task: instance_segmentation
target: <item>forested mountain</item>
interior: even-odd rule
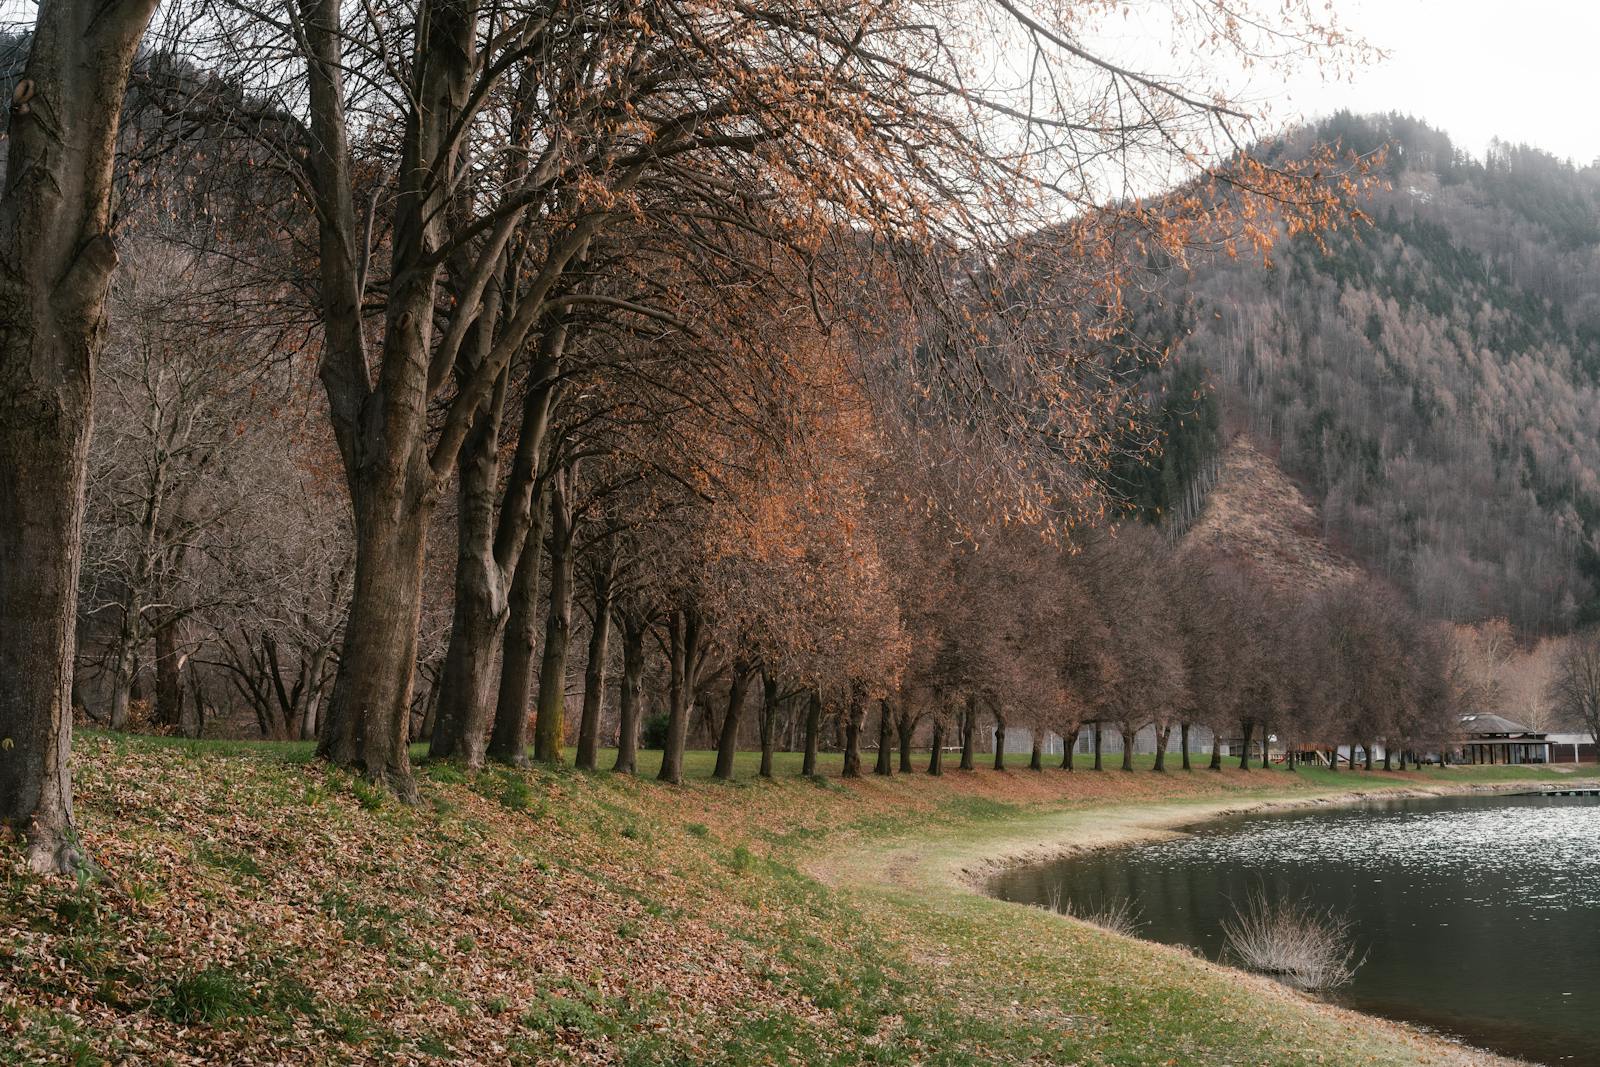
[[[1205,432],[1208,400],[1192,401],[1196,365],[1204,368],[1227,427],[1244,430],[1300,484],[1319,509],[1328,542],[1411,591],[1424,612],[1461,622],[1503,615],[1523,630],[1560,631],[1600,619],[1600,165],[1574,167],[1532,148],[1496,144],[1482,161],[1457,150],[1446,135],[1408,118],[1340,115],[1284,144],[1285,154],[1317,140],[1337,140],[1359,153],[1385,152],[1379,170],[1383,184],[1363,207],[1372,219],[1352,231],[1282,242],[1265,268],[1258,257],[1216,258],[1167,275],[1167,289],[1138,312],[1139,330],[1158,341],[1172,338],[1177,360],[1162,418],[1170,439],[1164,471],[1131,485],[1134,500],[1193,516],[1192,495],[1172,487],[1174,467],[1202,488],[1212,476],[1219,431]]]

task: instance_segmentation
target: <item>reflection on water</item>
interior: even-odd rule
[[[1242,817],[1212,822],[1174,841],[1097,853],[1004,874],[992,884],[995,895],[1018,903],[1045,904],[1054,899],[1084,915],[1124,898],[1133,902],[1143,921],[1141,937],[1192,946],[1215,960],[1223,956],[1222,924],[1252,889],[1304,897],[1352,916],[1366,963],[1338,999],[1359,1009],[1417,1022],[1498,1050],[1565,1067],[1600,1067],[1600,798],[1596,797],[1462,797],[1375,802],[1347,809]]]

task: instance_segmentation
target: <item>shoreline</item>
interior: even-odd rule
[[[1098,803],[1030,812],[1001,826],[947,833],[937,842],[897,842],[893,847],[818,865],[810,872],[824,881],[863,890],[937,892],[974,896],[1005,909],[1030,907],[1003,900],[987,892],[992,880],[1004,871],[1104,849],[1167,840],[1183,834],[1186,827],[1234,815],[1356,805],[1378,799],[1410,799],[1470,795],[1514,795],[1542,791],[1532,782],[1395,784],[1391,785],[1245,798],[1229,797]],[[1425,1062],[1456,1067],[1538,1067],[1534,1062],[1490,1051],[1424,1025],[1358,1011],[1290,989],[1266,977],[1201,958],[1176,947],[1140,938],[1125,938],[1152,952],[1179,958],[1221,976],[1253,994],[1288,999],[1331,1020],[1374,1032],[1423,1054]],[[1585,776],[1552,788],[1597,788],[1600,779]],[[1057,920],[1083,924],[1082,920],[1050,912]],[[1124,935],[1102,930],[1103,937],[1123,939]]]
[[[1525,795],[1532,792],[1525,783],[1470,783],[1370,788],[1263,798],[1249,801],[1231,800],[1172,801],[1130,806],[1131,812],[1150,811],[1124,823],[1115,823],[1090,833],[1090,839],[1066,839],[1066,828],[1059,837],[1047,840],[1006,839],[990,845],[999,850],[949,874],[961,887],[987,895],[987,886],[994,877],[1008,870],[1097,851],[1161,841],[1184,835],[1187,827],[1233,816],[1328,807],[1349,807],[1377,799],[1398,800],[1470,795]],[[1600,788],[1600,779],[1580,779],[1563,788]],[[1081,814],[1119,815],[1114,805],[1111,809],[1085,809]],[[1182,806],[1189,810],[1159,811],[1161,807],[1176,808]]]

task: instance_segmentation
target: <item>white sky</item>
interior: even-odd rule
[[[1349,80],[1326,85],[1313,73],[1295,79],[1286,86],[1251,86],[1251,94],[1269,104],[1276,119],[1316,117],[1344,107],[1359,113],[1397,111],[1410,114],[1448,132],[1459,146],[1480,157],[1492,138],[1532,145],[1584,165],[1600,157],[1600,0],[1331,0],[1330,6],[1349,30],[1390,54],[1387,59],[1349,72]]]

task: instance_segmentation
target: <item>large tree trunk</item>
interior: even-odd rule
[[[183,720],[183,708],[185,693],[182,677],[183,659],[178,650],[178,629],[181,624],[177,619],[168,619],[156,628],[153,635],[156,655],[156,722],[163,727],[177,728]]]
[[[129,721],[134,676],[136,668],[132,638],[128,626],[124,624],[119,634],[113,656],[110,683],[110,701],[107,723],[112,731],[124,731]]]
[[[893,756],[892,752],[893,736],[893,714],[888,698],[881,698],[879,728],[878,751],[874,769],[874,774],[882,776],[893,776]]]
[[[1070,732],[1063,734],[1063,756],[1061,768],[1069,772],[1074,770],[1074,750],[1082,729],[1081,725],[1075,725]]]
[[[343,650],[319,754],[335,764],[355,768],[408,802],[416,799],[408,749],[427,520],[432,505],[418,486],[414,490],[396,494],[378,488],[357,500],[357,547],[354,585]]]
[[[579,770],[595,770],[597,766],[600,720],[603,707],[611,625],[612,583],[615,571],[615,558],[609,553],[598,563],[591,577],[592,624],[585,668],[585,686],[575,764]]]
[[[693,711],[701,629],[698,613],[692,608],[675,611],[669,622],[669,641],[671,678],[668,728],[659,780],[673,784],[682,784],[683,761],[691,715]]]
[[[464,162],[453,134],[473,85],[474,29],[467,7],[434,6],[422,24],[410,76],[413,103],[403,125],[388,241],[389,281],[384,294],[385,317],[381,330],[368,330],[362,312],[366,266],[352,194],[355,186],[343,87],[345,37],[338,0],[302,0],[299,24],[307,70],[308,136],[304,142],[303,173],[316,204],[320,308],[324,330],[320,371],[353,506],[356,547],[355,581],[342,655],[319,753],[334,763],[356,767],[407,801],[416,795],[407,754],[428,517],[477,410],[502,365],[490,360],[468,389],[460,389],[434,446],[429,404],[456,365],[454,344],[435,344],[440,253],[446,245],[447,198],[454,195]],[[483,307],[476,293],[462,302],[453,321],[466,325]],[[506,354],[526,338],[522,333],[497,339],[495,352]],[[369,352],[368,333],[381,335],[378,353]]]
[[[770,779],[773,775],[773,763],[776,721],[778,710],[778,679],[763,667],[762,672],[763,685],[760,726],[760,737],[761,755],[759,777]]]
[[[802,774],[808,777],[816,775],[816,769],[822,709],[820,693],[813,689],[809,695],[804,734],[804,748]]]
[[[860,682],[853,680],[850,686],[844,726],[845,730],[843,769],[842,776],[846,778],[857,778],[861,776],[860,736],[865,714],[864,701],[864,688]]]
[[[1171,735],[1171,724],[1157,728],[1156,734],[1156,747],[1154,767],[1154,771],[1163,773],[1166,769],[1165,762],[1166,751]]]
[[[499,488],[499,432],[507,377],[503,373],[493,396],[478,413],[458,459],[457,556],[454,577],[454,597],[450,635],[442,672],[437,684],[441,687],[430,741],[429,758],[459,760],[472,769],[482,765],[488,740],[496,643],[501,639],[509,609],[504,573],[493,552],[494,515]]]
[[[1246,771],[1250,770],[1250,749],[1254,723],[1250,720],[1244,720],[1241,724],[1243,734],[1239,766],[1241,770]]]
[[[152,0],[40,0],[26,64],[12,94],[4,194],[0,201],[0,742],[0,823],[20,831],[26,842],[26,863],[35,872],[71,873],[84,863],[73,821],[70,761],[76,610],[86,464],[93,409],[93,383],[104,336],[106,294],[117,256],[111,232],[110,194],[120,112],[131,62],[155,5]]]
[[[510,374],[503,369],[489,398],[476,414],[458,457],[458,533],[452,622],[443,671],[435,727],[430,736],[430,758],[460,760],[473,769],[483,764],[495,709],[496,645],[503,646],[515,588],[515,572],[528,536],[542,535],[542,524],[535,520],[537,482],[558,366],[565,345],[566,329],[560,322],[545,332],[529,377],[515,453],[503,492],[500,486],[500,433]],[[492,332],[473,327],[473,358],[464,365],[466,378],[486,359]],[[481,313],[481,322],[492,323],[501,305],[496,286]]]
[[[899,768],[902,773],[911,773],[914,769],[912,762],[912,748],[917,720],[908,707],[903,707],[897,719],[897,730],[899,749]]]
[[[1262,748],[1261,769],[1266,770],[1270,769],[1270,722],[1264,721],[1261,726],[1261,742]]]
[[[933,726],[931,742],[931,750],[927,773],[932,776],[941,776],[943,765],[943,746],[944,724],[942,719],[936,718]]]
[[[487,756],[497,762],[518,766],[526,765],[529,697],[532,689],[534,651],[536,642],[538,595],[543,548],[546,509],[542,492],[533,502],[532,522],[521,547],[509,593],[509,614],[502,645],[501,666],[494,722]]]
[[[1099,771],[1103,770],[1103,758],[1102,727],[1100,722],[1096,721],[1093,725],[1093,742],[1094,770]]]
[[[1031,730],[1031,750],[1029,768],[1034,771],[1043,771],[1043,751],[1045,731],[1035,723]]]
[[[552,764],[562,761],[565,739],[565,697],[570,640],[574,559],[573,548],[574,520],[570,492],[571,471],[562,470],[553,477],[550,494],[549,545],[551,582],[540,672],[534,736],[534,759]]]
[[[997,712],[995,716],[995,741],[993,766],[996,771],[1005,771],[1005,719]]]
[[[1223,768],[1222,758],[1220,750],[1220,732],[1213,727],[1212,749],[1209,762],[1208,769],[1214,771],[1220,772]]]
[[[1137,731],[1124,728],[1119,731],[1122,742],[1122,762],[1121,769],[1129,772],[1133,771],[1133,756]]]
[[[731,780],[734,776],[734,762],[738,746],[738,733],[742,711],[754,670],[749,664],[735,659],[731,667],[731,680],[728,704],[720,728],[714,776],[723,781]]]
[[[975,736],[977,717],[977,699],[973,696],[968,696],[961,719],[961,753],[959,766],[961,770],[975,770]]]
[[[1181,767],[1185,771],[1192,771],[1190,751],[1191,724],[1185,720],[1180,726]]]
[[[643,672],[645,664],[644,656],[645,622],[632,614],[624,613],[619,618],[623,644],[623,669],[619,697],[619,729],[617,754],[613,770],[619,773],[636,774]]]

